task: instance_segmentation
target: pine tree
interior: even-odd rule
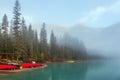
[[[46,29],[45,28],[46,24],[44,22],[43,25],[41,29],[40,38],[40,47],[41,51],[40,49],[41,55],[41,60],[47,60],[49,56],[48,51],[47,37]]]
[[[26,23],[24,18],[22,18],[21,28],[23,37],[25,38],[26,37],[27,29]]]
[[[10,23],[10,27],[9,31],[10,31],[9,33],[10,35],[11,40],[13,36],[13,20],[11,20]]]
[[[23,54],[25,55],[22,56],[24,60],[24,62],[27,57],[27,27],[25,21],[24,17],[23,19],[22,17],[21,30],[21,34],[22,38],[23,48],[24,53]]]
[[[7,16],[8,15],[4,14],[2,22],[2,27],[3,33],[4,35],[8,34],[8,21]]]
[[[51,58],[51,61],[55,61],[55,60],[57,57],[57,51],[56,50],[57,46],[56,41],[56,36],[55,38],[54,33],[55,32],[51,31],[50,44],[50,52],[51,56],[50,54]]]
[[[0,54],[2,51],[2,34],[1,32],[2,26],[0,22]]]
[[[28,40],[29,44],[28,42],[29,46],[28,44],[29,48],[29,52],[28,55],[32,57],[33,55],[33,44],[34,32],[32,29],[32,25],[30,23],[28,31]]]
[[[35,61],[38,61],[40,56],[39,53],[40,53],[39,48],[39,43],[37,30],[35,30],[34,35],[34,41],[33,39],[34,44],[33,47],[34,45],[33,50],[34,54],[33,55]]]
[[[21,16],[20,9],[20,5],[18,0],[16,0],[13,14],[14,14],[13,21],[13,28],[14,42],[14,52],[16,56],[16,59],[19,60],[19,59],[24,51],[23,50],[23,46],[22,42],[21,38],[22,40],[21,34],[21,30],[20,29],[21,25],[20,16]]]
[[[12,53],[14,52],[13,43],[13,21],[11,19],[10,23],[9,36],[9,52]]]
[[[7,16],[8,15],[4,14],[2,22],[2,31],[3,33],[2,38],[3,42],[2,40],[3,46],[2,44],[3,48],[2,46],[3,49],[3,52],[6,53],[8,52],[8,21]]]

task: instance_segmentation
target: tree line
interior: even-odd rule
[[[60,61],[71,60],[75,60],[86,59],[87,57],[87,55],[83,42],[81,42],[77,39],[72,37],[68,34],[64,34],[59,40],[55,35],[55,34],[53,30],[51,32],[50,41],[47,40],[47,38],[46,23],[44,23],[43,22],[42,27],[39,35],[37,31],[31,27],[34,27],[30,24],[27,26],[24,18],[21,18],[21,8],[18,0],[15,1],[15,6],[13,9],[13,17],[11,21],[9,21],[7,16],[5,13],[2,19],[2,21],[0,27],[0,53],[6,54],[7,53],[11,54],[12,55],[12,59],[19,60],[21,59],[26,62],[34,60],[35,61],[41,62],[50,61]]]

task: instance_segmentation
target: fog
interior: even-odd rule
[[[72,30],[69,32],[72,33],[72,31],[73,29],[73,33],[75,33],[70,35],[72,35],[77,37],[78,35],[79,40],[83,40],[88,52],[88,53],[92,52],[92,54],[98,54],[108,57],[120,57],[119,53],[120,51],[119,46],[120,48],[120,41],[119,43],[120,39],[119,35],[120,33],[120,23],[119,23],[112,25],[105,28],[98,28],[100,29],[96,28],[97,29],[93,28],[89,28],[84,26],[79,26],[81,25],[76,26],[76,30],[75,28],[74,30],[75,25],[73,28],[72,26]]]
[[[55,25],[50,24],[46,24],[46,27],[48,35],[47,34],[48,38],[48,42],[49,41],[49,37],[51,32],[51,30],[53,30],[58,39],[62,36],[63,36],[64,33],[68,33],[70,36],[80,39],[78,40],[84,42],[84,45],[86,49],[88,54],[100,55],[108,58],[119,58],[120,56],[120,48],[119,50],[120,46],[120,36],[119,38],[120,30],[120,23],[116,23],[116,24],[111,25],[104,28],[95,28],[87,26],[83,24],[76,24],[72,26]],[[39,24],[35,25],[37,24],[33,25],[36,26],[33,28],[37,28],[38,32],[41,28],[41,24]]]

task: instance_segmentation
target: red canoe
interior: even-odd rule
[[[11,65],[0,65],[0,70],[7,70],[16,69],[18,67]]]
[[[22,66],[23,68],[27,68],[36,67],[45,66],[43,64],[37,63],[32,64],[34,63],[23,63]]]

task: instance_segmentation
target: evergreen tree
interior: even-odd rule
[[[1,28],[2,26],[0,22],[0,54],[2,51],[2,37]]]
[[[4,14],[2,22],[2,26],[3,34],[6,36],[8,33],[8,21],[7,16],[8,15]]]
[[[7,16],[8,15],[4,14],[2,22],[2,31],[3,33],[2,38],[2,42],[3,44],[2,43],[3,52],[6,53],[8,52],[8,21]]]
[[[37,30],[35,30],[34,34],[34,38],[33,42],[34,40],[33,45],[34,43],[33,47],[34,45],[33,50],[34,54],[33,55],[35,61],[39,61],[40,60],[40,56],[39,52],[40,54],[39,47],[39,43]]]
[[[10,23],[10,27],[9,32],[10,30],[9,35],[10,33],[10,38],[14,37],[13,36],[13,20],[11,20]]]
[[[58,57],[57,53],[57,49],[56,51],[57,46],[56,41],[56,36],[55,38],[54,33],[55,32],[51,31],[50,44],[50,55],[51,53],[50,57],[51,55],[51,60],[54,61],[56,60],[54,59],[57,59],[57,55]]]
[[[32,29],[32,25],[30,23],[28,31],[28,40],[29,44],[28,42],[29,50],[28,48],[29,52],[28,51],[29,58],[31,56],[32,58],[33,54],[33,44],[34,32]]]
[[[27,31],[26,23],[24,18],[22,18],[21,28],[23,37],[25,38],[27,36],[25,35]]]
[[[14,14],[13,21],[13,28],[14,42],[14,52],[16,56],[17,61],[21,56],[24,51],[23,52],[23,47],[21,34],[21,30],[20,29],[21,25],[20,16],[21,16],[20,9],[20,5],[18,0],[16,0],[13,14]]]
[[[23,60],[27,59],[27,27],[25,21],[24,17],[23,19],[22,17],[21,30],[21,34],[22,38],[23,48],[24,53],[22,54],[25,54],[21,56],[25,59]]]
[[[41,29],[40,38],[40,50],[41,56],[41,60],[47,60],[49,56],[48,51],[47,37],[46,29],[45,28],[46,24],[44,22],[43,25]]]
[[[13,41],[13,21],[11,19],[10,23],[9,36],[9,52],[12,53],[14,52]]]

